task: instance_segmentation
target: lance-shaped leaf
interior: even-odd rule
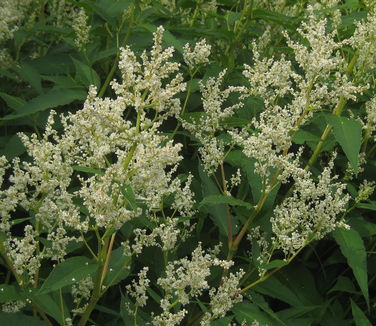
[[[358,156],[361,144],[362,134],[362,126],[358,121],[337,116],[329,115],[325,117],[327,121],[333,128],[334,136],[341,146],[347,157],[351,165],[355,172],[358,172]]]
[[[362,239],[357,231],[353,229],[347,230],[342,228],[338,228],[332,233],[336,241],[339,246],[342,253],[346,258],[349,266],[350,266],[366,301],[369,307],[369,299],[368,282],[367,267],[366,252],[364,244]]]
[[[81,256],[69,258],[64,261],[56,266],[55,267],[47,278],[42,285],[39,291],[39,294],[45,294],[62,288],[68,285],[71,285],[85,278],[90,275],[92,275],[96,272],[98,265],[88,258]]]

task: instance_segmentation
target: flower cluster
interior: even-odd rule
[[[241,302],[243,298],[241,294],[239,294],[239,284],[241,279],[245,273],[242,269],[240,271],[234,274],[232,273],[224,278],[223,279],[221,284],[217,289],[211,288],[209,292],[210,298],[210,312],[206,312],[200,324],[202,326],[210,326],[212,321],[225,316],[235,303]]]
[[[146,305],[147,297],[146,293],[146,289],[148,288],[150,281],[147,277],[147,273],[149,269],[148,267],[144,267],[138,274],[139,279],[138,283],[134,280],[132,281],[132,285],[129,285],[126,287],[129,294],[131,296],[135,299],[138,306],[142,307]]]
[[[201,242],[193,252],[191,259],[185,258],[171,262],[166,267],[166,276],[157,280],[157,282],[164,290],[166,294],[160,303],[163,310],[162,314],[154,317],[153,322],[154,325],[167,325],[171,326],[176,325],[182,320],[187,312],[185,309],[181,309],[178,313],[172,314],[169,310],[178,303],[185,307],[190,301],[190,299],[202,295],[204,291],[209,290],[210,299],[210,304],[212,313],[205,314],[200,325],[210,325],[210,321],[214,320],[225,315],[234,303],[241,301],[242,297],[239,293],[239,282],[244,273],[242,270],[235,274],[232,273],[224,279],[222,284],[217,289],[211,288],[207,279],[211,273],[211,268],[215,266],[219,266],[225,269],[229,269],[233,265],[232,261],[221,260],[217,258],[218,248],[214,248],[213,250],[206,253],[202,248]]]
[[[219,132],[224,130],[224,120],[232,116],[236,110],[243,106],[242,102],[224,107],[224,105],[232,93],[243,93],[246,88],[239,86],[230,86],[223,90],[220,89],[227,70],[223,70],[217,78],[209,78],[206,83],[200,83],[200,87],[204,112],[200,118],[191,122],[187,120],[182,120],[183,127],[189,131],[200,141],[201,145],[199,151],[206,171],[212,174],[223,161],[225,157],[225,145],[223,141],[217,138]]]
[[[181,146],[161,135],[158,129],[164,119],[180,111],[180,101],[174,96],[186,88],[179,73],[167,83],[165,80],[180,67],[177,63],[169,61],[173,52],[172,48],[163,50],[161,45],[163,28],[159,28],[154,36],[154,45],[149,59],[146,52],[141,56],[143,63],[139,65],[131,49],[123,49],[119,66],[123,79],[121,83],[116,81],[112,83],[117,99],[97,98],[95,88],[91,88],[83,108],[75,113],[58,116],[64,129],[59,134],[54,128],[57,113],[51,112],[43,136],[19,134],[31,159],[21,163],[17,158],[13,162],[13,169],[9,178],[10,186],[1,192],[1,231],[7,235],[4,246],[17,274],[25,276],[30,283],[38,270],[42,259],[63,260],[69,243],[84,241],[83,236],[94,228],[118,230],[126,222],[143,214],[159,226],[154,229],[150,244],[157,237],[161,239],[161,246],[165,251],[173,248],[179,235],[173,232],[178,222],[176,216],[172,216],[162,223],[158,220],[162,217],[158,213],[163,207],[163,202],[168,196],[173,198],[171,205],[176,215],[193,216],[193,194],[190,188],[191,176],[184,182],[176,176],[177,167],[182,158],[179,154]],[[18,206],[33,214],[36,223],[25,227],[25,235],[21,240],[11,235],[12,214]],[[49,244],[39,253],[38,239],[41,233],[46,233]],[[9,167],[5,159],[1,158],[0,176],[2,180]],[[133,110],[134,121],[124,119],[124,113]],[[155,111],[154,120],[149,119],[150,111]],[[80,186],[71,191],[72,181]],[[129,58],[133,66],[134,70],[129,69]]]
[[[357,54],[356,69],[357,67],[356,75],[358,79],[362,79],[369,80],[370,73],[376,69],[376,61],[374,55],[376,48],[375,42],[376,34],[376,7],[371,11],[370,11],[366,19],[357,23],[357,27],[353,35],[350,39],[351,45],[357,50]]]
[[[235,143],[241,145],[245,154],[249,157],[256,159],[255,169],[262,176],[268,178],[272,168],[281,169],[280,176],[281,181],[286,181],[288,177],[299,178],[307,174],[299,166],[299,153],[295,154],[289,151],[291,147],[294,134],[300,126],[309,121],[315,111],[336,107],[339,97],[346,99],[355,99],[355,94],[362,92],[366,87],[353,85],[348,79],[345,70],[346,65],[338,50],[348,42],[344,41],[338,43],[335,39],[335,31],[328,33],[326,29],[327,23],[325,19],[319,20],[312,14],[307,22],[303,22],[301,28],[298,29],[298,33],[309,42],[309,46],[299,42],[293,41],[285,34],[288,46],[293,50],[294,56],[303,73],[298,73],[293,70],[291,63],[283,57],[279,60],[271,59],[261,59],[256,46],[254,50],[254,56],[255,62],[253,66],[246,65],[243,73],[248,80],[250,85],[248,92],[249,95],[262,97],[265,108],[258,118],[254,118],[251,124],[239,132],[235,131],[229,131]]]
[[[169,61],[174,52],[174,48],[170,47],[165,49],[162,48],[162,37],[164,29],[161,25],[154,34],[154,44],[150,52],[150,60],[148,57],[145,50],[141,56],[142,64],[138,62],[136,57],[132,50],[128,47],[121,49],[119,65],[121,72],[122,82],[113,81],[112,86],[115,92],[118,96],[118,100],[122,105],[133,106],[137,112],[142,108],[151,108],[161,115],[154,122],[153,128],[156,128],[155,123],[168,117],[176,115],[180,110],[180,104],[179,99],[174,98],[175,95],[185,90],[186,85],[183,81],[182,73],[178,73],[164,86],[163,81],[171,76],[171,74],[179,70],[180,65],[177,62]],[[146,124],[152,123],[142,113]]]
[[[203,39],[195,44],[194,48],[192,50],[188,43],[184,46],[183,51],[184,49],[183,55],[185,63],[186,63],[191,70],[195,67],[206,63],[210,61],[209,60],[208,58],[210,55],[211,50],[211,46],[207,44],[205,39]]]
[[[84,312],[88,304],[92,291],[94,287],[94,283],[91,276],[88,276],[72,286],[72,290],[71,292],[72,294],[75,307],[72,311],[75,314],[79,314]]]
[[[296,180],[292,196],[287,198],[279,205],[274,209],[274,215],[271,219],[272,229],[275,236],[273,240],[273,247],[282,249],[286,256],[293,256],[297,251],[305,246],[311,241],[320,239],[338,227],[349,227],[342,221],[337,219],[337,216],[345,211],[350,197],[344,194],[346,185],[339,182],[335,182],[337,176],[331,176],[331,171],[334,165],[334,156],[318,178],[317,184],[310,178],[300,179]]]
[[[89,34],[91,27],[87,22],[88,21],[88,17],[84,9],[82,7],[76,14],[73,19],[72,23],[72,27],[76,35],[75,44],[76,45],[78,49],[82,51],[86,45],[89,41]]]
[[[31,8],[33,4],[33,0],[2,0],[0,3],[0,43],[1,47],[0,52],[0,67],[6,67],[12,63],[13,59],[9,52],[7,50],[5,46],[3,46],[6,41],[13,39],[14,34],[20,27],[23,23],[27,22],[27,17],[33,18],[33,15],[28,16],[27,13]]]

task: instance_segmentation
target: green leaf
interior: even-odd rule
[[[114,250],[113,250],[111,254],[109,266],[107,274],[103,284],[107,286],[110,285],[114,285],[118,283],[122,280],[126,278],[130,273],[131,261],[131,257],[124,255],[124,248],[120,247]]]
[[[359,203],[355,205],[357,206],[355,207],[364,209],[369,210],[376,211],[376,201],[370,201],[366,203]]]
[[[95,309],[98,311],[103,312],[105,313],[113,316],[119,318],[121,317],[120,313],[116,311],[105,306],[104,306],[97,304],[96,303]]]
[[[119,50],[118,48],[114,46],[108,49],[101,51],[96,51],[91,54],[90,60],[93,64],[94,63],[100,60],[106,59],[109,57],[116,56]]]
[[[0,325],[17,326],[25,326],[23,325],[32,326],[46,326],[45,322],[36,317],[28,316],[21,313],[10,313],[0,312]]]
[[[361,237],[370,237],[376,235],[376,224],[373,222],[369,221],[363,217],[361,216],[355,216],[350,219],[348,223],[352,229],[354,229],[358,232]]]
[[[84,86],[88,87],[92,85],[96,86],[98,89],[100,86],[100,79],[98,75],[93,69],[83,62],[80,61],[72,57],[71,58],[75,66],[76,72],[76,74],[75,79],[79,82],[83,84]]]
[[[14,158],[19,156],[25,152],[25,148],[21,140],[18,135],[12,135],[14,136],[10,137],[4,148],[2,152],[3,156],[4,154],[9,162],[11,160]]]
[[[15,225],[19,224],[32,219],[32,217],[25,217],[27,218],[22,218],[11,220],[10,223],[12,226]]]
[[[27,102],[21,98],[13,96],[10,95],[2,92],[0,92],[0,97],[5,101],[8,106],[9,107],[16,111],[18,111],[22,109],[26,104]]]
[[[308,314],[312,315],[314,311],[321,309],[322,309],[322,306],[318,305],[313,305],[315,306],[304,306],[288,308],[281,311],[277,313],[280,318],[284,320],[287,320],[289,326],[291,322],[293,320],[298,320],[299,322],[300,317],[304,316]],[[310,323],[303,323],[302,326],[310,325]]]
[[[52,317],[57,321],[58,321],[60,325],[64,325],[64,321],[62,318],[60,303],[61,302],[57,303],[55,299],[49,294],[45,294],[41,295],[36,295],[33,299],[43,310],[46,313]],[[69,317],[69,313],[67,309],[66,305],[64,305],[64,310],[65,318]]]
[[[247,178],[248,182],[252,192],[253,200],[256,204],[258,202],[261,196],[262,190],[262,182],[261,177],[254,172],[254,166],[255,160],[251,159],[244,155],[244,153],[240,150],[231,151],[226,157],[225,161],[235,167],[241,167],[245,171]]]
[[[48,92],[34,98],[25,105],[17,114],[13,114],[5,116],[0,120],[11,120],[26,116],[42,111],[64,105],[69,104],[76,100],[83,100],[87,97],[87,93],[81,90],[65,89],[58,89],[54,90],[51,90]]]
[[[320,139],[318,136],[308,131],[302,129],[298,129],[294,134],[293,138],[293,142],[297,144],[302,144],[306,143],[313,142],[317,143]]]
[[[341,146],[347,157],[355,172],[358,172],[358,156],[361,144],[362,136],[362,126],[358,121],[337,116],[333,115],[327,115],[326,118],[327,122],[333,127],[334,136]]]
[[[353,283],[351,279],[347,277],[341,276],[339,276],[335,285],[327,292],[328,294],[335,291],[346,292],[354,294],[358,293],[358,292],[355,288]]]
[[[339,246],[342,253],[346,258],[348,263],[351,268],[366,301],[369,308],[368,276],[367,269],[366,250],[362,239],[357,231],[353,229],[347,230],[339,228],[332,232],[333,236]]]
[[[13,285],[4,284],[0,284],[0,302],[2,303],[12,301],[21,300],[25,299],[25,296],[24,292],[17,287]]]
[[[73,78],[73,77],[62,76],[58,76],[52,75],[54,76],[46,75],[41,75],[42,79],[45,80],[52,82],[54,85],[53,89],[61,89],[74,88],[79,86],[77,83]]]
[[[73,164],[72,169],[76,171],[88,173],[95,174],[104,175],[104,171],[103,171],[99,169],[92,168],[83,166],[74,165]]]
[[[275,260],[274,260],[265,265],[262,266],[262,268],[266,270],[273,269],[279,267],[285,266],[289,263],[286,261],[277,259]]]
[[[248,296],[252,299],[253,304],[254,303],[262,310],[274,320],[276,321],[278,325],[280,324],[285,325],[285,324],[275,312],[270,308],[268,303],[263,296],[257,293],[253,292],[252,293],[252,294]]]
[[[352,314],[353,315],[356,326],[372,326],[371,322],[368,319],[365,315],[364,313],[352,299],[350,297],[351,302]]]
[[[96,13],[112,25],[116,25],[118,20],[122,17],[124,11],[128,9],[131,3],[131,0],[97,0],[95,4],[90,1],[85,2],[90,5]]]
[[[163,39],[167,46],[171,46],[175,48],[179,53],[183,54],[183,46],[180,40],[175,37],[170,31],[166,30],[165,30],[163,35]]]
[[[312,275],[308,269],[301,265],[295,264],[290,264],[263,282],[256,285],[253,289],[258,292],[278,299],[285,302],[294,307],[307,306],[312,306],[321,304],[323,300],[321,296],[317,291],[315,281]]]
[[[249,120],[247,119],[236,117],[230,117],[223,119],[220,123],[220,125],[226,127],[224,128],[242,127],[247,126],[245,125],[249,124]]]
[[[204,197],[202,201],[199,203],[199,207],[201,207],[205,205],[211,206],[221,204],[228,204],[234,206],[240,206],[245,207],[252,210],[253,206],[252,205],[248,203],[230,196],[220,195],[221,194],[217,195],[211,195]]]
[[[42,91],[41,81],[41,77],[38,71],[32,65],[25,63],[20,66],[15,66],[13,69],[18,75],[26,81],[40,94],[44,91]]]
[[[123,195],[127,200],[132,210],[136,210],[137,209],[136,198],[132,188],[128,185],[122,185],[120,189]]]
[[[64,261],[56,266],[44,282],[40,289],[38,294],[45,294],[62,288],[68,285],[71,285],[85,278],[90,275],[92,275],[96,272],[98,265],[88,258],[81,256],[69,258]]]
[[[267,21],[268,22],[276,23],[286,27],[289,27],[294,22],[294,18],[275,12],[263,9],[255,9],[252,16],[257,19],[262,19]]]
[[[219,204],[210,208],[210,210],[205,208],[201,209],[205,212],[208,213],[210,217],[214,223],[219,229],[222,234],[227,235],[228,231],[227,219],[226,208],[225,204]],[[199,165],[199,173],[202,184],[202,194],[204,198],[208,196],[216,195],[220,195],[220,191],[214,183],[203,169],[200,163]]]
[[[227,316],[229,317],[224,317],[216,320],[212,322],[211,321],[211,326],[226,326],[230,325],[230,324],[234,317],[232,316]]]
[[[72,63],[69,57],[66,53],[51,53],[33,60],[30,64],[41,74],[49,75],[58,74],[66,75],[70,73],[72,69]]]
[[[271,317],[266,313],[260,310],[257,305],[248,301],[244,301],[237,304],[230,310],[235,314],[235,317],[240,325],[244,320],[251,325],[255,321],[257,321],[263,325],[274,326],[282,326],[280,325],[287,326],[282,321],[278,321]]]
[[[104,234],[101,239],[104,240],[110,238],[110,236],[116,232],[118,230],[113,227],[109,227],[111,228],[108,228]]]

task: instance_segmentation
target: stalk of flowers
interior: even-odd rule
[[[290,150],[294,133],[312,118],[315,112],[334,107],[336,114],[341,114],[347,99],[356,100],[356,93],[361,93],[368,86],[357,86],[349,80],[347,63],[338,51],[349,42],[345,40],[339,42],[335,40],[336,32],[326,33],[326,19],[320,20],[311,13],[308,23],[304,23],[298,31],[309,43],[309,47],[290,40],[289,36],[285,34],[289,47],[294,51],[295,59],[303,73],[294,71],[290,62],[283,57],[279,60],[269,59],[260,59],[255,45],[254,58],[255,62],[253,66],[246,66],[244,74],[250,82],[249,94],[262,97],[265,104],[265,111],[248,126],[239,132],[233,130],[229,131],[235,143],[241,145],[246,156],[256,159],[255,170],[263,177],[263,193],[253,212],[236,237],[230,244],[229,259],[233,257],[240,242],[254,219],[262,209],[268,195],[279,182],[286,183],[293,179],[295,186],[292,196],[275,208],[275,216],[271,220],[275,237],[271,244],[266,243],[265,250],[261,255],[267,259],[263,263],[268,262],[277,248],[285,252],[288,263],[312,240],[321,238],[336,227],[347,227],[343,222],[337,220],[337,216],[345,210],[349,197],[343,194],[344,184],[332,182],[328,175],[330,167],[326,168],[322,175],[323,184],[317,184],[317,194],[311,192],[307,193],[307,189],[315,189],[311,173],[301,166],[300,158],[303,148],[296,153]],[[217,150],[210,149],[207,154],[200,152],[204,162],[211,160],[216,163],[211,171],[206,167],[212,174],[223,161],[224,155],[216,156]],[[203,130],[216,122],[217,115],[201,124],[196,124],[198,131]],[[264,279],[265,270],[260,269],[260,281]],[[287,223],[282,222],[282,216],[289,216]],[[298,208],[290,206],[299,203],[304,206]],[[193,130],[192,126],[186,123],[187,129]],[[296,215],[294,222],[289,218]],[[325,206],[330,212],[323,212]],[[353,62],[349,62],[351,70]],[[327,216],[324,221],[321,216]],[[290,99],[286,105],[286,98]],[[331,193],[335,192],[335,199]],[[277,227],[280,222],[283,226]]]
[[[287,263],[292,261],[296,256],[307,244],[316,239],[320,239],[336,227],[348,228],[343,219],[355,206],[346,209],[350,197],[343,192],[345,185],[339,182],[332,182],[339,177],[335,176],[330,182],[329,170],[333,168],[333,158],[320,176],[318,184],[314,185],[310,179],[295,179],[295,185],[290,190],[284,200],[274,210],[274,215],[271,219],[273,232],[274,234],[272,238],[273,244],[270,248],[267,239],[260,235],[250,236],[252,243],[258,242],[261,249],[262,253],[257,259],[260,263],[259,268],[260,278],[256,281],[243,288],[240,293],[243,293],[271,276],[282,267],[279,267],[267,273],[263,268],[270,260],[274,251],[279,248],[285,252]],[[363,151],[365,151],[365,147],[373,129],[372,118],[372,100],[366,104],[367,111],[367,121],[364,125],[365,133],[363,141]],[[323,143],[326,139],[331,131],[331,127],[327,127],[324,132],[318,145],[305,169],[307,171],[313,164],[317,158]],[[341,93],[339,100],[332,113],[336,115],[341,114],[346,104],[346,97]],[[352,73],[358,55],[355,55],[345,70],[346,74]],[[368,185],[367,180],[364,188],[359,189],[359,193],[363,193],[363,189],[366,189],[367,197],[373,192],[373,185]],[[295,216],[298,218],[291,223],[286,221]],[[342,212],[340,220],[335,217]],[[362,153],[359,153],[359,160],[362,161]],[[358,24],[361,30],[363,28],[362,24]],[[288,243],[281,244],[287,239]],[[368,88],[368,85],[362,88],[364,89]],[[357,90],[362,91],[361,86]],[[277,224],[282,223],[281,228]],[[354,35],[358,35],[356,30]],[[364,41],[359,40],[360,44]],[[360,199],[355,199],[355,202]]]
[[[173,48],[161,49],[163,28],[161,26],[154,35],[154,43],[150,58],[143,52],[141,65],[129,48],[123,49],[119,65],[122,76],[122,82],[113,81],[112,86],[118,98],[96,98],[96,90],[92,87],[82,110],[60,117],[64,129],[60,134],[53,128],[56,115],[53,111],[48,120],[46,130],[43,137],[20,135],[32,160],[28,162],[13,161],[13,171],[9,179],[11,186],[2,192],[2,207],[1,230],[4,237],[2,255],[11,261],[13,271],[21,287],[38,286],[39,282],[38,274],[42,260],[63,261],[67,254],[67,245],[72,242],[85,242],[98,263],[98,272],[93,281],[92,295],[84,309],[76,310],[82,314],[79,324],[84,325],[96,303],[103,294],[103,282],[108,272],[108,262],[114,247],[116,232],[126,222],[136,218],[142,214],[150,219],[152,223],[159,224],[164,220],[173,225],[178,225],[176,216],[165,217],[160,211],[165,197],[174,195],[173,205],[175,213],[190,217],[194,212],[192,194],[189,189],[190,177],[185,185],[176,176],[175,172],[182,157],[178,154],[182,146],[169,141],[158,130],[163,120],[178,113],[181,105],[175,95],[184,90],[185,85],[180,74],[165,82],[179,68],[179,64],[169,61],[173,52]],[[16,238],[11,233],[12,215],[18,205],[34,216],[33,222],[24,228],[25,235],[21,241]],[[97,255],[84,238],[94,232],[98,238]],[[167,236],[171,228],[160,228],[153,232],[165,243],[172,240]],[[50,245],[39,246],[39,238],[46,233]],[[124,114],[133,109],[135,120],[124,120]],[[143,203],[143,209],[133,206],[131,196]],[[78,198],[87,212],[83,215],[76,204]],[[77,171],[92,171],[93,176],[77,175]],[[2,177],[9,168],[3,158]],[[78,190],[69,190],[72,182],[80,184]],[[111,237],[104,237],[109,230],[113,232]],[[174,247],[174,243],[170,243],[166,248]]]

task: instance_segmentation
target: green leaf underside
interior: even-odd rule
[[[0,120],[11,120],[16,119],[36,113],[42,111],[64,105],[69,104],[76,100],[84,100],[87,94],[84,90],[62,89],[55,89],[48,92],[38,96],[29,101],[25,106],[18,110],[17,114],[13,114],[7,115]]]

